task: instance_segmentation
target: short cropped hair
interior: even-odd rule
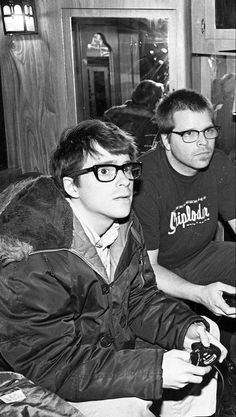
[[[156,112],[156,118],[158,125],[159,129],[159,133],[169,134],[174,128],[175,126],[173,119],[174,114],[178,111],[190,110],[194,112],[201,112],[208,111],[210,116],[213,122],[213,110],[211,102],[205,97],[201,94],[193,90],[187,89],[180,89],[171,93],[162,100],[157,107]]]
[[[158,83],[152,80],[142,80],[136,87],[132,94],[131,98],[133,103],[139,105],[144,105],[148,107],[152,110],[155,108],[157,102],[159,102],[163,95],[164,91],[164,87],[162,83]]]
[[[78,170],[82,169],[85,158],[89,155],[94,155],[98,154],[95,145],[98,144],[113,155],[125,154],[129,155],[131,162],[137,159],[137,147],[135,143],[135,138],[112,123],[94,119],[81,121],[78,125],[68,128],[62,133],[59,144],[50,161],[50,172],[59,186],[63,189],[63,177],[67,176],[73,178],[75,184],[79,185],[79,178],[77,174]]]

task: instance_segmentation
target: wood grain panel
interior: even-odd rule
[[[23,172],[32,171],[48,172],[48,163],[50,155],[57,144],[59,133],[62,128],[58,122],[60,118],[58,109],[62,100],[58,100],[58,82],[62,75],[57,73],[57,66],[58,62],[53,43],[55,35],[51,37],[50,22],[55,20],[55,14],[48,15],[48,9],[45,1],[39,1],[37,7],[39,22],[39,35],[6,37],[1,43],[3,47],[1,51],[1,67],[4,108],[8,154],[8,168],[21,167]],[[65,93],[60,92],[60,97],[65,97]],[[66,126],[66,121],[61,125]]]
[[[9,168],[21,168],[22,172],[33,171],[48,172],[48,162],[50,155],[55,148],[62,130],[69,125],[76,123],[77,116],[75,102],[74,83],[70,82],[73,77],[72,51],[64,51],[65,38],[71,35],[69,29],[64,32],[62,17],[64,9],[79,10],[83,13],[83,9],[99,10],[106,9],[107,16],[114,11],[118,12],[122,9],[128,9],[133,10],[134,16],[138,9],[165,10],[177,10],[177,17],[179,22],[184,9],[190,0],[136,0],[36,0],[36,7],[38,18],[39,35],[16,36],[10,37],[3,34],[2,22],[0,20],[0,52],[2,85],[4,105],[4,113],[8,154],[8,162]],[[183,45],[183,32],[180,32],[179,44]],[[182,76],[183,81],[186,76]]]

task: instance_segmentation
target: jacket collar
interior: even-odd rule
[[[36,178],[31,178],[12,184],[5,190],[0,195],[0,261],[4,265],[10,262],[19,261],[26,258],[33,252],[54,249],[71,249],[73,240],[74,229],[73,218],[74,218],[72,209],[62,193],[56,185],[52,177],[43,175]],[[78,220],[79,239],[75,249],[81,257],[85,259],[90,263],[98,266],[103,277],[105,270],[95,248],[91,243]],[[114,259],[119,259],[127,239],[127,235],[129,228],[130,220],[125,219],[120,221],[120,228],[118,237],[111,247],[112,255]]]
[[[31,178],[12,184],[5,190],[0,195],[0,261],[4,264],[14,261],[19,261],[25,258],[34,251],[49,249],[66,248],[70,248],[73,236],[73,213],[62,192],[60,191],[51,177],[42,175],[36,178]]]

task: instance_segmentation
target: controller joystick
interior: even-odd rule
[[[231,307],[236,307],[236,294],[233,294],[225,293],[224,292],[223,297],[227,304]]]
[[[216,346],[212,344],[211,343],[209,347],[204,346],[201,342],[197,342],[192,344],[192,351],[190,355],[190,357],[191,363],[197,366],[211,366],[215,364],[219,359],[221,355],[221,350]]]

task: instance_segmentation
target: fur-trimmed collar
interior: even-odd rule
[[[0,262],[6,264],[12,261],[20,261],[34,251],[47,249],[70,248],[72,243],[73,235],[73,213],[70,206],[52,178],[48,176],[42,175],[36,178],[29,178],[10,185],[0,195]]]

